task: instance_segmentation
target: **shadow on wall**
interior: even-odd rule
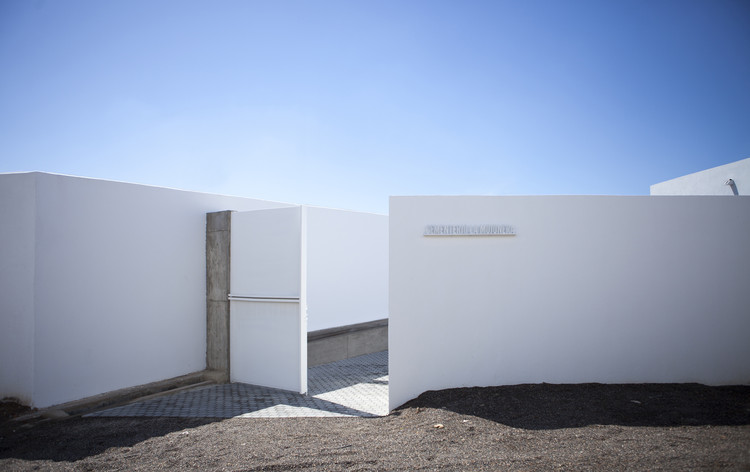
[[[512,386],[461,388],[426,392],[396,409],[415,408],[443,408],[461,414],[472,415],[516,428],[535,430],[584,427],[590,425],[653,426],[750,425],[750,386],[727,386],[713,387],[697,384],[525,384]]]

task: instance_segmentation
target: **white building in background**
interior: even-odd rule
[[[701,171],[651,185],[650,190],[650,195],[750,195],[750,157],[742,160]]]

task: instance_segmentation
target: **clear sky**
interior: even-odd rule
[[[387,212],[389,195],[454,194],[648,194],[650,184],[750,157],[750,0],[490,0],[205,1],[113,0],[1,0],[0,5],[0,173],[35,170],[365,211]]]

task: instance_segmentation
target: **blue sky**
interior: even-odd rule
[[[2,0],[0,12],[0,173],[36,170],[267,199],[387,213],[389,195],[452,194],[647,194],[651,184],[750,156],[750,0],[607,1],[597,0],[391,1],[82,1]]]

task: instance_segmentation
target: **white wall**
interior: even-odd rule
[[[388,216],[314,207],[307,207],[307,286],[308,330],[312,331],[387,318],[388,314]]]
[[[35,208],[35,178],[30,174],[0,176],[0,357],[0,397],[14,397],[29,404],[32,400],[33,384],[34,286]]]
[[[651,195],[734,195],[733,189],[725,184],[729,178],[734,180],[738,195],[750,195],[750,158],[742,160],[680,177],[652,185],[650,191]]]
[[[205,194],[131,184],[37,173],[28,174],[36,184],[36,241],[34,307],[33,405],[43,407],[121,388],[155,381],[205,369],[206,306],[205,297],[205,213],[229,209],[246,210],[289,206],[281,203]],[[18,176],[0,174],[0,187],[4,188]],[[3,266],[3,288],[8,269]]]
[[[708,384],[750,384],[750,280],[750,197],[570,197],[392,197],[390,209],[390,407],[395,407],[429,389],[545,382],[560,383],[698,382]],[[427,224],[489,224],[514,224],[517,236],[425,237],[422,232]]]

